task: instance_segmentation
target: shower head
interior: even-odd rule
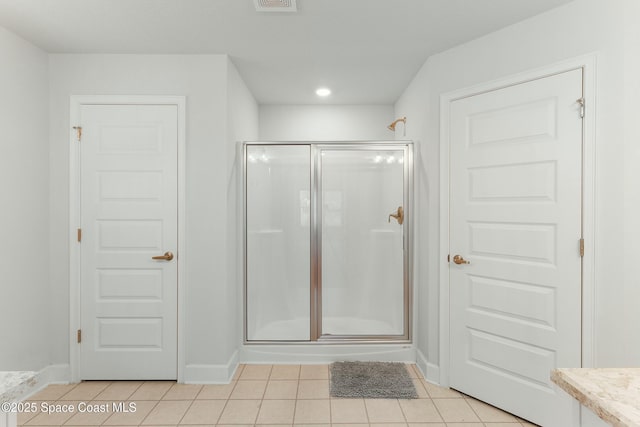
[[[388,127],[389,130],[394,131],[395,131],[395,128],[398,122],[404,122],[402,123],[406,125],[406,117],[401,118],[397,119],[391,123]]]

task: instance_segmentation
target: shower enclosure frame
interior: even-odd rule
[[[413,212],[414,146],[412,141],[246,141],[241,144],[242,166],[241,176],[242,198],[242,247],[243,261],[242,265],[243,283],[243,344],[248,345],[298,344],[308,344],[312,345],[325,344],[363,343],[376,344],[403,344],[412,342],[413,302]],[[322,328],[322,196],[322,164],[320,157],[323,149],[339,150],[366,151],[394,150],[403,152],[403,198],[404,220],[402,226],[403,246],[403,335],[322,335]],[[248,340],[248,223],[247,201],[248,193],[247,185],[248,155],[247,150],[248,146],[310,146],[310,228],[310,334],[308,340]]]

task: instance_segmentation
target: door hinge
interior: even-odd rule
[[[81,329],[78,329],[77,332],[77,343],[81,343],[82,339],[82,334]]]
[[[584,97],[581,98],[580,98],[576,101],[580,106],[580,117],[583,118],[585,117],[585,104],[586,102]]]
[[[585,248],[584,245],[584,240],[582,237],[579,242],[579,249],[580,257],[584,257]]]
[[[77,230],[77,241],[80,242],[81,242],[82,238],[82,230],[83,229],[79,228]]]
[[[80,126],[74,126],[73,129],[76,130],[77,134],[77,141],[81,141],[82,135],[82,127]]]

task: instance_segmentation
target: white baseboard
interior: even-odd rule
[[[70,381],[70,366],[67,364],[56,364],[47,366],[39,371],[36,376],[36,381],[34,385],[27,394],[20,397],[21,400],[27,399],[47,386],[51,384],[68,384]]]
[[[422,374],[425,379],[427,378],[428,364],[429,364],[426,358],[422,352],[418,349],[416,351],[416,365]]]
[[[71,377],[71,372],[69,364],[57,364],[53,365],[50,365],[40,371],[41,376],[47,379],[47,384],[69,384]]]
[[[186,366],[184,372],[184,384],[228,384],[231,380],[238,366],[238,351],[235,351],[227,363],[223,365],[191,364]]]
[[[439,366],[429,362],[423,353],[419,350],[417,350],[416,359],[416,365],[420,370],[426,380],[434,384],[440,384],[440,370]]]
[[[427,374],[425,378],[428,381],[435,384],[439,384],[441,383],[440,378],[440,367],[437,365],[428,362],[427,367]]]

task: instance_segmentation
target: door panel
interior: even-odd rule
[[[581,362],[581,258],[578,251],[581,233],[582,125],[577,100],[582,97],[582,70],[575,70],[451,102],[450,134],[451,138],[450,243],[451,255],[460,254],[469,264],[450,263],[450,327],[451,386],[464,392],[538,424],[549,426],[570,425],[562,416],[569,413],[560,407],[549,377],[554,367],[579,367]]]
[[[81,379],[177,379],[177,260],[152,260],[154,256],[177,250],[177,107],[172,105],[83,105],[80,112],[83,134],[81,145],[81,220],[83,232],[81,246],[81,318],[82,336],[80,370]]]
[[[367,150],[322,148],[320,157],[321,167],[321,245],[322,249],[321,266],[321,287],[322,303],[321,336],[401,336],[405,334],[405,313],[404,258],[404,222],[390,215],[398,215],[398,208],[406,209],[404,189],[404,166],[405,152],[401,149],[383,149]]]

